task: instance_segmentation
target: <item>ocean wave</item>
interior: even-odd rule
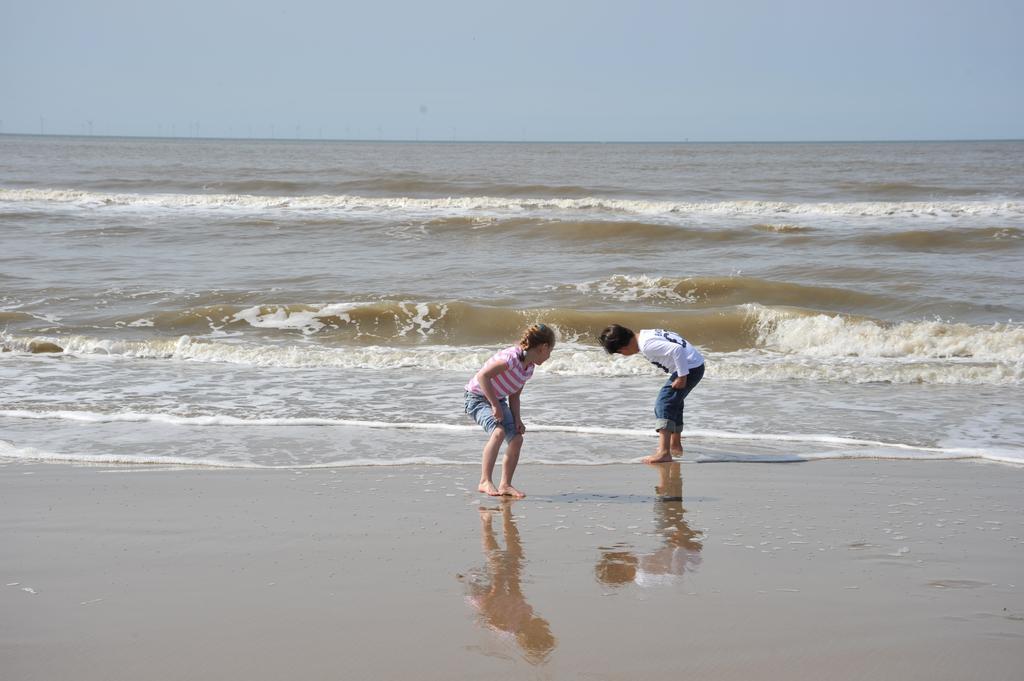
[[[962,253],[966,251],[994,251],[1024,248],[1024,230],[1013,227],[995,227],[944,229],[912,230],[885,233],[873,233],[861,235],[858,240],[868,245],[890,247],[908,251]]]
[[[790,454],[707,453],[699,455],[696,462],[757,462],[764,463],[838,459],[882,459],[925,460],[977,459],[1024,465],[1024,454],[1016,451],[979,448],[937,447],[851,438],[826,434],[778,433],[744,433],[697,429],[687,431],[688,441],[734,441],[820,445],[828,449]],[[225,416],[181,416],[166,414],[117,413],[63,411],[41,412],[18,410],[0,410],[0,418],[67,420],[94,423],[131,422],[150,422],[190,427],[278,427],[315,426],[476,432],[476,426],[460,426],[437,423],[415,423],[360,421],[343,419],[271,418],[244,419]],[[0,459],[28,460],[98,464],[161,465],[251,469],[310,469],[361,466],[434,465],[471,464],[471,460],[446,459],[430,456],[383,459],[364,458],[302,464],[267,465],[246,461],[230,461],[213,458],[149,455],[101,454],[60,454],[0,441]],[[650,429],[635,429],[531,424],[531,431],[573,435],[598,435],[645,439],[653,438]],[[567,460],[554,460],[541,457],[533,460],[535,464],[562,465],[604,465],[624,462],[620,460],[577,458]]]
[[[9,349],[24,349],[31,340],[47,340],[72,349],[83,341],[102,353],[103,345],[81,337],[105,329],[114,332],[137,328],[138,332],[122,340],[138,339],[138,334],[162,334],[153,347],[176,348],[181,336],[198,336],[199,341],[224,339],[275,342],[303,339],[327,349],[348,346],[396,346],[409,349],[426,345],[472,346],[505,343],[517,338],[523,327],[540,321],[555,328],[562,342],[593,344],[602,329],[612,321],[634,329],[675,328],[703,349],[718,353],[758,349],[815,358],[876,357],[918,359],[968,358],[980,361],[1017,362],[1024,360],[1024,325],[1009,322],[981,325],[934,320],[890,322],[818,309],[831,303],[853,309],[892,306],[891,300],[854,291],[738,277],[681,279],[614,276],[608,279],[568,287],[592,299],[592,310],[566,307],[524,308],[493,307],[460,301],[380,301],[257,305],[218,304],[151,312],[143,316],[61,323],[61,336],[29,337],[24,325],[35,318],[56,321],[47,315],[24,317],[18,310],[5,313],[9,325],[22,327],[21,336],[6,332],[0,339]],[[607,302],[645,302],[648,309],[610,307]],[[773,304],[739,302],[758,297]],[[118,347],[119,340],[112,340],[109,347]]]
[[[693,340],[713,349],[728,350],[749,347],[754,338],[748,310],[741,307],[718,310],[662,310],[621,312],[552,307],[544,308],[509,308],[488,306],[458,301],[381,301],[298,304],[210,305],[151,312],[144,316],[85,322],[76,327],[67,323],[61,330],[73,338],[80,330],[94,332],[98,328],[150,327],[157,332],[176,335],[240,334],[285,340],[303,337],[329,345],[351,344],[412,346],[430,344],[472,345],[505,342],[517,338],[524,326],[541,321],[555,327],[563,341],[593,340],[611,320],[638,328],[691,328],[695,331]]]
[[[63,453],[45,451],[34,447],[18,447],[9,443],[0,441],[0,459],[54,463],[113,466],[119,465],[140,466],[206,468],[252,470],[306,470],[377,466],[389,467],[411,465],[464,465],[469,462],[430,456],[400,457],[385,460],[363,458],[304,464],[260,464],[248,461],[231,461],[217,458],[187,457],[154,454],[150,455]]]
[[[456,196],[425,198],[403,196],[385,197],[342,195],[173,194],[109,193],[51,188],[0,189],[0,204],[69,204],[90,208],[117,207],[145,209],[183,210],[294,211],[331,211],[348,212],[371,211],[429,214],[454,214],[491,211],[501,213],[532,211],[597,212],[639,215],[735,216],[924,217],[1024,217],[1024,203],[1013,201],[935,201],[802,203],[752,200],[707,202],[690,202],[593,197],[527,198],[492,196]]]
[[[753,225],[753,229],[760,232],[784,234],[805,234],[816,231],[815,228],[803,225],[798,225],[783,223],[760,223]]]
[[[257,417],[247,418],[224,415],[183,415],[163,413],[131,412],[116,412],[110,413],[80,410],[47,410],[41,411],[0,409],[0,417],[31,420],[62,420],[90,423],[146,422],[180,426],[199,427],[221,426],[230,427],[306,427],[310,426],[341,427],[393,430],[414,430],[473,433],[479,430],[479,426],[443,423],[387,421],[313,417]],[[686,437],[713,440],[734,440],[831,445],[883,447],[930,452],[963,453],[967,450],[869,440],[824,434],[774,433],[742,433],[704,429],[687,429]],[[591,435],[634,437],[649,439],[655,437],[649,428],[621,428],[594,426],[556,425],[531,423],[529,431]]]
[[[457,302],[380,301],[376,302],[246,306],[220,305],[162,312],[109,325],[111,331],[135,326],[142,333],[165,332],[173,337],[136,339],[104,339],[75,333],[75,326],[63,326],[64,336],[33,336],[2,333],[0,340],[8,349],[25,351],[33,340],[54,342],[70,352],[144,353],[167,357],[213,344],[233,349],[281,351],[279,342],[301,337],[315,343],[297,348],[312,353],[354,352],[369,346],[378,349],[396,345],[392,352],[403,353],[427,346],[449,345],[461,347],[509,342],[529,323],[543,322],[555,328],[562,343],[591,346],[602,328],[613,321],[632,328],[676,328],[702,348],[712,352],[726,353],[757,349],[806,358],[881,358],[919,360],[953,359],[1014,363],[1024,362],[1024,325],[1009,322],[980,325],[934,320],[888,322],[797,307],[745,304],[682,310],[580,310],[569,308],[508,309]],[[681,283],[615,279],[605,282],[628,300],[632,286],[642,287],[642,295],[743,297],[735,291],[757,286],[757,281],[685,280]],[[797,295],[805,302],[809,290],[781,284],[780,295]],[[22,318],[19,314],[9,313],[12,322]],[[245,341],[254,342],[255,348],[245,347]]]
[[[716,357],[713,363],[709,359],[709,368],[716,380],[728,380],[742,382],[804,381],[822,383],[868,384],[875,383],[945,385],[1024,385],[1024,362],[975,361],[968,359],[903,359],[851,357],[847,358],[812,358],[764,352],[742,352]]]
[[[1012,465],[1016,467],[1024,466],[1024,454],[1006,450],[956,450],[918,453],[881,447],[856,450],[828,451],[811,452],[799,454],[763,454],[719,453],[698,455],[695,463],[792,463],[831,460],[870,460],[934,461],[965,460],[980,460]]]
[[[811,358],[842,358],[846,357],[918,360],[947,359],[971,359],[975,361],[1003,362],[1015,365],[1024,364],[1024,324],[1000,323],[983,326],[937,320],[890,323],[825,314],[809,314],[757,306],[755,318],[758,347],[787,354]]]
[[[916,198],[932,196],[973,196],[984,195],[988,190],[981,187],[959,186],[953,185],[949,186],[930,184],[924,184],[906,181],[863,181],[859,182],[839,182],[836,186],[844,191],[854,195],[893,198]]]
[[[0,324],[6,325],[12,323],[30,321],[38,318],[37,316],[32,314],[13,310],[0,310]]]
[[[433,345],[412,347],[372,346],[326,347],[309,343],[294,345],[241,342],[234,339],[196,339],[186,335],[179,338],[135,340],[72,336],[49,339],[60,344],[65,354],[82,358],[103,357],[219,363],[253,367],[321,369],[326,370],[368,369],[376,370],[415,369],[459,372],[467,375],[477,370],[493,353],[495,347],[458,347]],[[1020,359],[1021,349],[1007,342],[999,359],[977,359],[966,357],[940,357],[822,356],[757,349],[728,352],[706,352],[710,378],[742,382],[795,380],[819,382],[966,385],[1018,385],[1024,383],[1024,360]],[[538,371],[542,374],[604,378],[647,376],[657,371],[640,357],[610,357],[597,347],[564,342]],[[12,351],[29,353],[31,343],[41,338],[6,338],[1,342]]]
[[[835,287],[802,284],[745,276],[676,278],[617,274],[607,278],[563,287],[588,296],[599,296],[625,302],[661,303],[705,307],[723,307],[754,303],[766,306],[787,306],[822,310],[879,309],[901,304],[891,297]]]
[[[535,215],[514,217],[487,215],[449,215],[403,225],[408,230],[418,230],[425,234],[461,233],[468,230],[473,231],[510,232],[518,235],[562,241],[627,240],[674,239],[718,242],[743,239],[750,236],[749,230],[739,230],[684,227],[669,221],[658,221],[607,219],[573,219],[569,220],[539,217]]]

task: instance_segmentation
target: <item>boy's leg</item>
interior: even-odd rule
[[[671,455],[676,456],[682,456],[684,452],[681,440],[681,432],[675,432],[670,434],[669,450]]]
[[[670,448],[670,439],[671,433],[666,427],[659,431],[659,442],[657,451],[653,454],[642,459],[643,463],[667,463],[673,461]]]
[[[676,434],[676,439],[678,443],[676,420],[681,409],[681,392],[674,389],[670,386],[677,375],[672,374],[659,392],[655,405],[656,426],[659,434],[659,442],[657,451],[653,455],[643,458],[644,463],[663,463],[672,461],[672,454],[673,434]]]
[[[684,403],[685,397],[688,392],[689,384],[685,389],[676,391],[671,407],[672,411],[671,416],[672,424],[670,427],[669,448],[670,456],[683,457],[683,449],[681,439],[681,435],[683,420]]]
[[[678,411],[675,415],[674,420],[677,425],[677,431],[672,434],[670,445],[671,454],[682,457],[683,453],[683,449],[681,436],[684,420],[685,399],[689,394],[699,383],[703,377],[704,373],[704,366],[702,365],[690,371],[688,377],[687,384],[682,390],[677,391],[678,399]]]

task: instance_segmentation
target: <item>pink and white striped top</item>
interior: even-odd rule
[[[500,360],[505,363],[507,368],[493,378],[491,382],[497,398],[501,399],[517,392],[524,386],[525,382],[533,376],[535,365],[524,366],[521,356],[522,350],[517,346],[512,346],[496,353],[488,362],[495,360]],[[481,395],[483,393],[475,374],[465,386],[465,390]]]

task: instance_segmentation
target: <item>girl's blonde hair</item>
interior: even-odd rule
[[[556,341],[555,331],[550,327],[542,323],[538,323],[530,326],[525,330],[519,342],[520,349],[528,350],[539,345],[547,343],[554,348]]]

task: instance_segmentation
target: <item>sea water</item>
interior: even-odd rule
[[[555,326],[560,344],[523,393],[524,463],[603,464],[632,461],[654,449],[653,399],[665,376],[640,357],[607,357],[595,337],[608,323],[675,329],[705,352],[708,373],[686,405],[686,461],[784,461],[830,458],[966,459],[1024,465],[1024,142],[752,144],[517,144],[75,138],[0,135],[0,460],[61,460],[108,463],[290,468],[478,462],[484,435],[463,413],[463,385],[494,351],[512,344],[530,322]],[[45,340],[61,352],[32,353]]]

